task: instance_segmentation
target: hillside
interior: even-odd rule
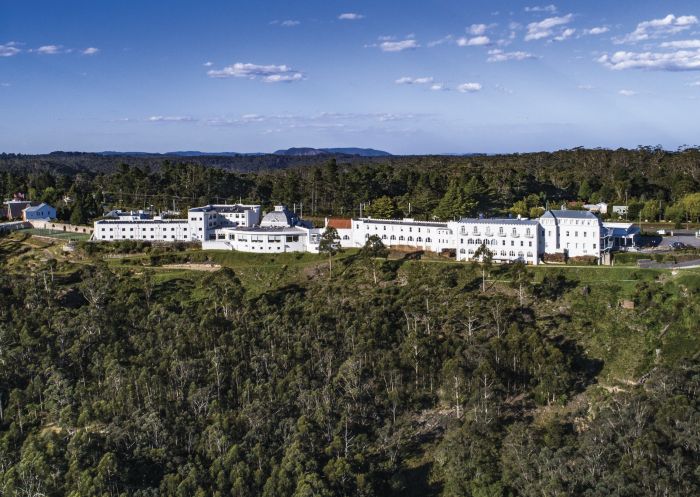
[[[30,484],[35,494],[57,495],[610,495],[623,488],[621,495],[698,494],[700,483],[694,470],[700,444],[697,428],[700,337],[695,326],[700,308],[700,271],[678,273],[630,268],[573,268],[505,266],[490,268],[484,292],[480,268],[432,257],[414,262],[394,253],[388,260],[370,259],[355,251],[341,253],[329,275],[327,259],[309,254],[272,256],[157,248],[129,243],[104,246],[82,245],[67,255],[49,241],[17,233],[0,240],[0,463],[0,492],[19,496]],[[621,308],[622,298],[634,302],[634,310]]]

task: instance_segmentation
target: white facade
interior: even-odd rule
[[[250,227],[260,224],[260,219],[261,209],[260,205],[249,205],[237,204],[235,205],[208,205],[203,207],[193,208],[188,211],[188,219],[192,241],[198,241],[215,240],[215,231],[220,228],[225,227],[235,227],[239,226]]]
[[[600,259],[601,253],[601,232],[602,224],[599,218],[592,213],[587,211],[559,210],[550,210],[539,218],[539,223],[544,233],[544,253],[553,254],[562,253],[569,257],[592,256]]]
[[[183,220],[142,219],[140,220],[106,220],[96,221],[94,225],[93,240],[102,241],[129,240],[172,242],[179,241],[190,241],[190,235],[188,222]]]
[[[303,252],[318,253],[320,238],[324,230],[315,228],[297,218],[295,214],[289,211],[283,206],[276,206],[274,211],[269,212],[263,217],[258,226],[232,226],[215,229],[211,234],[212,238],[208,238],[202,242],[202,249],[234,250],[244,252],[268,253]]]
[[[466,218],[456,222],[448,223],[456,235],[455,239],[456,247],[456,259],[461,261],[474,259],[475,253],[483,243],[491,252],[495,262],[511,262],[520,261],[534,265],[538,264],[541,253],[540,249],[542,238],[539,224],[536,220],[520,219],[470,219]]]
[[[604,202],[599,202],[601,203],[593,204],[585,204],[584,203],[583,208],[591,212],[605,214],[607,214],[608,210],[608,204]]]
[[[203,207],[193,208],[188,211],[188,219],[172,219],[152,218],[142,211],[125,213],[117,212],[112,215],[117,219],[105,219],[94,222],[93,240],[103,241],[132,240],[170,242],[181,241],[187,242],[214,239],[215,230],[223,226],[254,226],[259,222],[260,210],[260,205],[209,205]]]
[[[341,247],[363,247],[370,236],[377,235],[387,247],[407,247],[436,252],[440,252],[444,249],[454,249],[453,236],[447,222],[436,222],[418,221],[409,218],[399,219],[383,219],[361,218],[352,220],[350,240],[341,239]]]

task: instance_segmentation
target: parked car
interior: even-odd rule
[[[681,242],[674,242],[670,244],[671,248],[675,250],[680,250],[690,248],[689,246]]]

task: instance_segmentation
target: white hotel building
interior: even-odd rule
[[[410,219],[377,219],[367,218],[353,219],[349,230],[339,230],[342,247],[362,247],[367,239],[373,235],[379,236],[387,247],[403,247],[439,252],[446,250],[455,250],[457,261],[471,260],[482,243],[492,252],[494,261],[499,262],[523,261],[528,264],[538,265],[545,254],[565,254],[569,257],[592,256],[599,259],[606,250],[611,250],[612,245],[604,240],[609,231],[596,215],[588,211],[550,210],[538,219],[521,219],[501,218],[485,219],[463,218],[458,221],[444,222],[427,222]]]
[[[413,219],[381,219],[367,218],[326,220],[326,226],[337,228],[341,246],[349,248],[361,248],[370,236],[377,235],[387,247],[424,250],[433,252],[454,251],[457,261],[472,260],[480,246],[484,245],[491,251],[495,262],[523,261],[528,264],[538,265],[545,254],[565,254],[569,257],[591,256],[601,260],[602,254],[612,250],[634,246],[634,233],[627,228],[607,226],[593,213],[586,211],[550,210],[538,219],[478,219],[468,218],[447,222],[418,221]],[[320,239],[326,228],[314,228],[281,205],[261,218],[261,206],[237,204],[233,205],[210,205],[189,209],[187,219],[151,218],[143,213],[115,213],[116,218],[95,221],[93,240],[100,241],[132,240],[168,242],[180,241],[201,243],[203,249],[231,250],[257,253],[318,252]]]
[[[256,226],[259,222],[261,209],[259,205],[209,205],[188,210],[188,219],[170,219],[158,217],[153,218],[142,212],[115,212],[112,219],[103,219],[94,222],[93,240],[100,241],[132,240],[165,242],[184,241],[202,241],[215,239],[215,230],[223,227],[234,226]]]

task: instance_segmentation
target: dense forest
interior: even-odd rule
[[[617,267],[535,267],[451,262],[436,255],[419,260],[372,245],[334,255],[291,254],[271,255],[206,252],[187,246],[160,247],[128,242],[106,246],[83,241],[64,252],[60,243],[19,232],[0,236],[0,496],[222,496],[439,496],[510,497],[529,496],[687,496],[700,494],[700,270],[671,271]],[[150,208],[180,212],[191,206],[213,202],[285,203],[314,216],[366,214],[448,219],[462,215],[537,215],[546,205],[602,201],[629,205],[631,218],[695,221],[700,217],[700,150],[577,150],[508,156],[260,158],[201,158],[100,157],[88,153],[45,156],[0,155],[0,195],[7,198],[18,192],[57,205],[60,219],[86,224],[112,208]],[[199,261],[202,267],[171,264]]]
[[[442,156],[403,156],[368,158],[347,156],[327,157],[288,157],[280,156],[176,158],[168,159],[148,157],[106,157],[93,154],[60,154],[45,156],[0,155],[0,195],[6,198],[17,192],[28,193],[32,200],[48,201],[59,208],[59,218],[80,223],[87,222],[112,207],[184,211],[190,206],[214,202],[254,202],[269,206],[277,202],[294,206],[306,216],[358,216],[362,205],[363,213],[376,217],[409,216],[419,219],[450,219],[461,216],[518,214],[533,217],[549,206],[557,207],[563,203],[600,202],[629,206],[629,219],[694,221],[700,217],[700,149],[690,148],[672,152],[647,147],[633,150],[576,149],[545,153],[458,157]]]
[[[305,255],[310,262],[291,283],[284,279],[295,259],[271,256],[250,269],[169,273],[138,259],[115,261],[78,251],[68,255],[19,233],[0,239],[0,496],[382,496],[697,495],[700,491],[700,368],[697,317],[700,312],[700,274],[692,271],[676,278],[663,271],[599,268],[530,270],[519,265],[492,267],[485,282],[481,268],[471,265],[369,257],[366,252],[340,254],[330,274],[326,259]],[[637,310],[619,308],[621,298],[632,300]],[[262,278],[263,267],[275,268]]]

